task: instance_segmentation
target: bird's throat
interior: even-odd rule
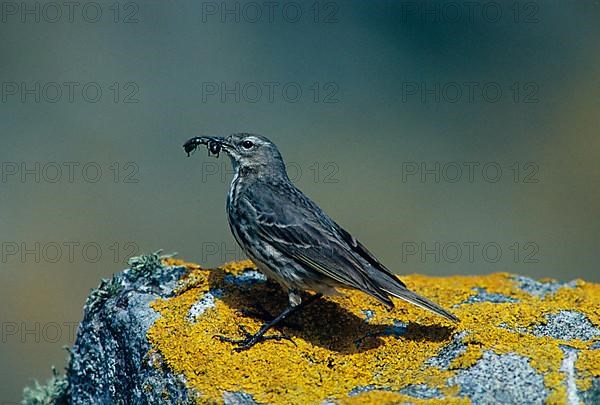
[[[247,166],[239,166],[237,172],[237,177],[248,177],[248,176],[257,174],[257,170],[254,168]]]

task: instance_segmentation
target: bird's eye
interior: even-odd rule
[[[244,142],[243,140],[242,146],[243,148],[248,150],[252,148],[254,145],[254,143],[253,142],[249,140],[245,140]]]

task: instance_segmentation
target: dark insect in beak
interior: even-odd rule
[[[228,146],[224,141],[224,139],[219,137],[193,137],[186,142],[183,146],[185,152],[187,153],[188,157],[197,150],[200,145],[206,145],[208,152],[209,156],[212,155],[219,157],[219,154],[224,146]]]
[[[188,140],[183,146],[184,150],[187,154],[188,158],[193,153],[194,153],[198,146],[198,145],[202,144],[199,137],[195,137]]]
[[[216,156],[218,159],[221,148],[221,143],[217,141],[212,140],[210,141],[209,141],[207,147],[208,145],[209,156],[212,154]]]

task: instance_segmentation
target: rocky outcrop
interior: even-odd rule
[[[133,260],[131,268],[104,282],[89,296],[67,372],[66,399],[72,403],[200,403],[216,401],[228,404],[279,403],[510,403],[599,403],[600,394],[600,285],[579,280],[567,283],[540,281],[504,273],[485,276],[437,278],[414,275],[401,277],[410,288],[450,309],[462,319],[457,325],[417,308],[397,301],[396,309],[389,310],[360,292],[343,291],[343,295],[320,300],[290,318],[281,329],[293,340],[266,341],[245,352],[232,352],[232,344],[215,339],[214,335],[241,336],[240,325],[254,332],[269,314],[275,314],[288,302],[285,294],[247,262],[230,263],[213,270],[154,254]]]

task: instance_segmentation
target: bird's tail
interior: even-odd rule
[[[459,318],[454,315],[437,304],[407,289],[394,289],[394,291],[390,291],[384,287],[384,290],[393,296],[401,299],[437,314],[446,318],[454,322],[460,322]]]
[[[393,296],[423,308],[446,318],[454,322],[460,322],[459,318],[454,315],[437,304],[409,290],[398,280],[396,278],[377,271],[377,275],[374,277],[377,281],[378,286],[387,293]]]

